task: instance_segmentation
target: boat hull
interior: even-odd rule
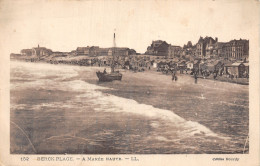
[[[96,72],[98,78],[100,82],[110,82],[116,80],[120,80],[120,82],[122,78],[122,74],[118,72],[110,73],[108,73]]]

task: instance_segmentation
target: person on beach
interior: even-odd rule
[[[175,80],[175,72],[173,72],[172,75],[172,81]]]
[[[106,67],[103,72],[104,74],[108,73],[106,71]]]
[[[176,71],[173,71],[172,76],[172,81],[175,80],[173,81],[177,81]]]
[[[216,79],[217,75],[216,71],[215,73],[214,71],[214,79]]]
[[[232,81],[234,77],[235,76],[231,74],[230,77]]]
[[[195,84],[197,84],[197,73],[195,71],[194,76],[195,80]]]

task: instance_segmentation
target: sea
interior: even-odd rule
[[[249,153],[249,86],[204,79],[199,79],[196,84],[192,76],[184,74],[178,74],[178,81],[172,81],[171,77],[155,71],[135,72],[121,70],[123,77],[122,81],[118,81],[103,83],[97,81],[96,72],[105,68],[68,65],[24,62],[18,61],[11,61],[10,86],[11,105],[10,114],[10,154],[226,154]]]

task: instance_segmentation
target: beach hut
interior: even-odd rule
[[[199,66],[201,71],[206,71],[208,67],[206,66],[209,64],[205,63],[201,63],[200,66]]]
[[[200,64],[200,60],[195,60],[193,64],[193,67],[195,70],[199,70]]]
[[[229,75],[230,73],[230,69],[233,63],[231,62],[225,62],[224,65],[224,74],[225,74]]]
[[[126,62],[125,60],[124,67],[124,68],[129,70],[130,68],[130,63],[128,59]]]
[[[157,68],[157,62],[153,62],[153,68]]]
[[[186,62],[187,69],[192,70],[193,68],[193,62],[187,61],[189,62]]]
[[[179,65],[177,66],[184,69],[185,67],[186,69],[186,61],[184,60],[179,61],[177,64]]]
[[[213,71],[214,73],[215,68],[214,64],[210,63],[206,65],[206,70],[212,73]]]
[[[214,65],[214,69],[218,71],[223,68],[223,63],[220,61],[214,61],[212,64]]]
[[[248,74],[249,74],[249,63],[243,63],[245,67],[245,73]]]
[[[243,63],[239,62],[234,62],[236,63],[232,63],[230,66],[230,64],[226,65],[225,66],[226,73],[234,76],[235,77],[239,77],[239,78],[243,77],[246,72],[246,67]]]

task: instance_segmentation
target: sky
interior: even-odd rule
[[[248,1],[238,0],[221,1],[217,0],[182,0],[169,0],[165,1],[147,0],[140,1],[130,0],[126,1],[120,0],[110,0],[106,1],[102,0],[94,1],[55,0],[51,1],[47,0],[43,1],[39,0],[26,0],[12,1],[2,0],[0,3],[0,21],[1,25],[0,30],[2,37],[1,45],[6,45],[10,52],[19,53],[21,49],[35,47],[38,45],[52,49],[54,51],[69,51],[74,50],[78,47],[88,46],[113,47],[113,33],[116,32],[116,43],[118,47],[127,47],[135,49],[137,52],[144,53],[153,40],[164,40],[169,44],[182,46],[189,41],[196,44],[200,36],[205,37],[205,36],[218,37],[219,41],[226,42],[235,39],[250,39],[255,36],[253,27],[257,25],[258,5],[257,1],[251,0]]]

